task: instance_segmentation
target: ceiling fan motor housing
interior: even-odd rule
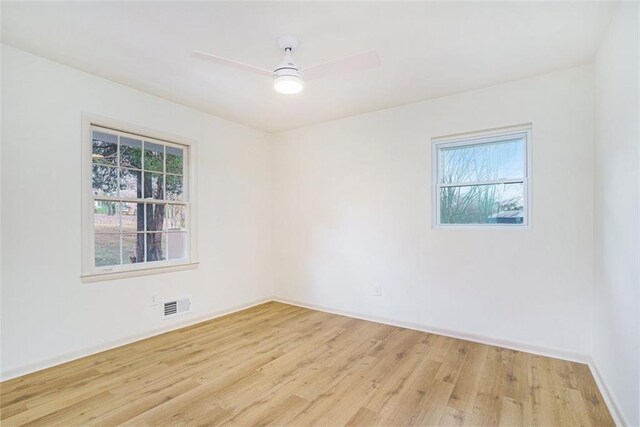
[[[285,58],[285,61],[278,65],[274,71],[274,78],[282,76],[293,76],[301,79],[303,76],[299,66],[289,58]]]

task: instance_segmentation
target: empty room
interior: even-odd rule
[[[509,426],[640,426],[640,9],[638,1],[298,1],[1,1],[0,418],[1,426]]]

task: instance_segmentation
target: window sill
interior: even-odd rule
[[[439,224],[441,225],[433,225],[431,229],[438,230],[501,230],[530,230],[530,224],[524,224],[502,225],[489,224],[485,225],[473,224],[468,225],[458,224],[445,225]]]
[[[195,269],[199,267],[199,262],[189,262],[189,263],[170,265],[142,268],[131,270],[126,270],[102,272],[82,275],[81,279],[83,283],[92,283],[96,282],[121,279],[134,277],[151,275],[178,271]]]

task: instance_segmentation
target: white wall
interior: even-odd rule
[[[5,377],[24,372],[133,338],[150,334],[268,297],[271,293],[272,142],[269,135],[211,116],[5,46],[2,60],[3,114],[2,147],[2,372]],[[81,284],[80,185],[81,115],[82,111],[194,139],[198,142],[197,166],[199,194],[198,202],[200,267],[195,270],[89,284]],[[151,298],[155,293],[159,300],[191,294],[193,312],[187,316],[164,321],[160,319],[160,306],[150,307]]]
[[[593,358],[596,366],[628,425],[640,426],[640,352],[639,255],[639,189],[638,180],[640,132],[639,125],[639,59],[638,2],[622,2],[619,7],[596,58],[595,73],[596,100],[595,107],[595,255],[595,301]]]
[[[312,305],[441,330],[447,330],[528,348],[549,349],[569,357],[585,358],[590,350],[593,247],[593,90],[592,69],[586,66],[539,77],[275,134],[275,208],[276,296]],[[431,175],[430,142],[431,137],[525,123],[533,121],[532,164],[532,226],[523,230],[435,230],[431,228]],[[382,297],[374,297],[374,286],[382,286]]]

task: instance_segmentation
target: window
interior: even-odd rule
[[[529,200],[529,179],[528,152],[531,136],[531,128],[527,126],[457,138],[438,138],[433,141],[433,150],[434,190],[433,199],[435,226],[440,227],[485,226],[520,227],[528,224]]]
[[[126,277],[132,272],[146,272],[163,268],[167,270],[193,263],[191,215],[190,164],[191,149],[190,145],[152,137],[144,133],[133,130],[129,132],[97,124],[93,121],[86,124],[84,170],[91,178],[83,180],[91,196],[84,202],[83,233],[83,278],[103,275],[107,278]]]

